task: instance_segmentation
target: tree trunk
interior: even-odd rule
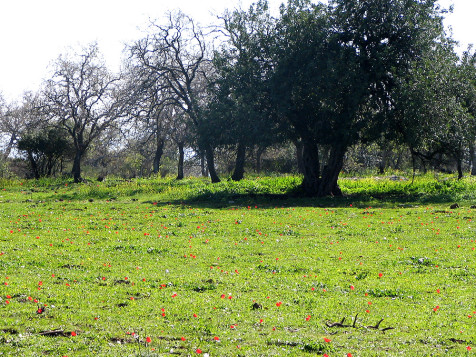
[[[246,153],[246,146],[241,142],[238,143],[237,153],[234,172],[232,176],[232,180],[235,181],[239,181],[243,179],[244,175],[244,168]]]
[[[207,144],[205,152],[207,163],[207,165],[211,180],[212,183],[216,183],[220,182],[220,180],[217,174],[215,169],[214,158],[214,153],[213,149],[211,145]]]
[[[403,150],[399,150],[398,153],[396,161],[394,162],[393,169],[398,170],[400,170],[400,168],[403,158]]]
[[[462,160],[462,159],[461,155],[459,155],[456,160],[457,162],[458,179],[459,180],[461,180],[463,177]]]
[[[320,173],[319,153],[317,144],[312,141],[303,142],[302,160],[304,177],[303,179],[302,186],[307,196],[315,196],[318,192],[320,181],[319,177]]]
[[[16,139],[16,135],[14,134],[12,134],[10,138],[9,142],[4,152],[4,156],[6,160],[9,156],[12,150]]]
[[[82,155],[81,151],[77,150],[75,155],[73,163],[72,172],[73,178],[75,183],[78,183],[82,181],[81,174],[81,163]]]
[[[266,150],[266,148],[260,147],[258,147],[256,155],[256,171],[259,175],[261,171],[261,158],[264,153]]]
[[[382,156],[378,166],[380,176],[381,174],[382,176],[385,172],[385,169],[387,165],[387,158],[389,154],[389,150],[384,149],[382,152]]]
[[[184,178],[184,146],[183,142],[179,142],[178,144],[179,156],[178,167],[178,171],[177,180],[180,180]]]
[[[29,150],[28,152],[28,157],[30,162],[31,168],[32,171],[35,178],[35,179],[39,179],[40,177],[39,172],[36,161],[35,160],[32,153]]]
[[[48,177],[51,177],[54,165],[54,158],[52,157],[48,157],[47,160],[46,169],[46,173]]]
[[[474,143],[473,142],[470,146],[470,151],[471,169],[471,175],[474,176],[476,175],[476,156]]]
[[[204,151],[201,150],[199,154],[200,156],[200,161],[201,173],[202,177],[208,177],[208,173],[206,169],[205,159],[205,155]]]
[[[154,174],[158,174],[160,169],[160,166],[161,158],[163,154],[163,150],[165,142],[163,138],[161,137],[157,137],[157,144],[153,162],[153,170]]]
[[[300,174],[304,174],[303,152],[303,144],[301,141],[295,140],[294,142],[296,149],[296,157],[297,161],[298,171]]]
[[[342,196],[342,192],[340,188],[337,183],[338,177],[341,170],[343,166],[345,153],[346,153],[346,148],[339,146],[335,146],[331,148],[329,159],[325,168],[324,168],[318,191],[316,195],[320,197],[329,196]]]

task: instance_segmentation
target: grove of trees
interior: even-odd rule
[[[83,180],[83,167],[94,168],[97,175],[113,174],[128,176],[168,173],[174,165],[178,179],[184,178],[186,162],[194,164],[189,170],[209,177],[213,183],[219,182],[221,174],[230,175],[232,180],[242,180],[246,171],[276,170],[300,172],[303,176],[302,191],[309,196],[342,195],[338,183],[339,174],[347,168],[378,167],[381,173],[389,166],[457,171],[459,179],[469,167],[476,175],[476,54],[470,46],[461,56],[456,51],[456,43],[445,31],[443,21],[446,11],[434,0],[330,0],[327,4],[301,0],[290,0],[281,6],[278,17],[271,14],[266,0],[260,0],[247,9],[229,10],[217,18],[217,25],[203,27],[181,11],[168,13],[164,19],[151,22],[144,37],[126,46],[121,73],[111,73],[105,65],[97,45],[91,44],[75,54],[65,54],[57,59],[51,76],[37,93],[27,93],[21,103],[7,103],[0,95],[1,174],[5,174],[4,165],[22,162],[28,166],[28,175],[36,178],[70,172],[76,183]]]

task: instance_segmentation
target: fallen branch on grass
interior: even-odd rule
[[[353,320],[353,324],[351,325],[346,325],[344,324],[345,318],[346,317],[342,318],[341,322],[334,322],[326,321],[327,328],[328,327],[347,327],[358,328],[356,325],[358,314],[356,314]],[[382,329],[378,328],[384,319],[383,317],[381,320],[376,323],[376,325],[373,325],[365,326],[365,328],[378,330],[384,332],[388,330],[395,329],[394,327],[387,327]]]
[[[326,325],[329,327],[352,327],[349,325],[344,325],[345,318],[346,317],[342,318],[341,322],[332,322],[334,323],[327,321],[326,320]]]
[[[67,337],[71,335],[71,332],[65,332],[65,331],[61,329],[57,329],[55,330],[51,330],[39,332],[38,334],[44,336],[50,336],[54,337],[59,336]]]

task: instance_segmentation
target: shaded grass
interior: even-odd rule
[[[345,197],[305,198],[300,188],[301,178],[296,176],[254,178],[235,182],[229,179],[213,185],[208,180],[199,178],[190,178],[178,181],[172,178],[141,179],[127,180],[111,178],[104,182],[87,181],[83,184],[73,184],[71,180],[47,179],[25,181],[0,179],[0,188],[7,192],[15,192],[22,188],[25,199],[89,200],[115,200],[127,198],[149,202],[165,202],[218,206],[226,207],[235,204],[244,204],[259,203],[272,205],[278,203],[311,206],[347,206],[350,202],[362,206],[380,206],[402,204],[415,204],[461,202],[470,203],[476,200],[476,178],[466,177],[462,180],[456,180],[453,176],[428,174],[417,176],[413,182],[404,176],[370,177],[359,178],[345,177],[338,180]],[[144,197],[155,197],[146,201]]]

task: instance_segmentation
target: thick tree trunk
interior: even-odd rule
[[[75,183],[78,183],[82,181],[81,174],[81,163],[82,155],[81,151],[77,150],[75,155],[73,163],[72,172],[73,178]]]
[[[246,153],[246,147],[241,141],[238,145],[237,149],[237,153],[234,172],[232,176],[232,180],[235,181],[239,181],[243,179],[244,175],[244,169]]]
[[[178,171],[177,180],[180,180],[184,178],[184,144],[181,142],[179,142],[178,145],[179,156],[178,165]]]
[[[163,154],[163,150],[165,143],[164,139],[160,137],[157,137],[157,144],[153,162],[153,172],[154,174],[158,174],[160,169],[160,166],[161,158]]]
[[[303,145],[301,141],[295,140],[294,142],[296,149],[296,157],[297,161],[298,171],[300,174],[304,174],[303,152]]]
[[[319,153],[317,144],[312,141],[304,141],[303,144],[303,153],[302,158],[303,170],[304,177],[303,179],[302,186],[307,196],[315,196],[318,192],[320,181],[319,177],[320,173]]]
[[[476,175],[476,156],[474,143],[473,142],[470,146],[470,151],[471,169],[471,175],[474,176]]]
[[[316,195],[320,197],[329,196],[342,196],[342,192],[339,187],[337,183],[338,177],[341,170],[343,166],[346,148],[340,146],[336,146],[331,148],[329,159],[325,168],[324,168],[318,191]]]
[[[220,180],[217,174],[215,169],[214,158],[214,152],[212,146],[208,144],[206,148],[205,155],[206,153],[207,166],[211,180],[212,183],[216,183],[220,182]]]

